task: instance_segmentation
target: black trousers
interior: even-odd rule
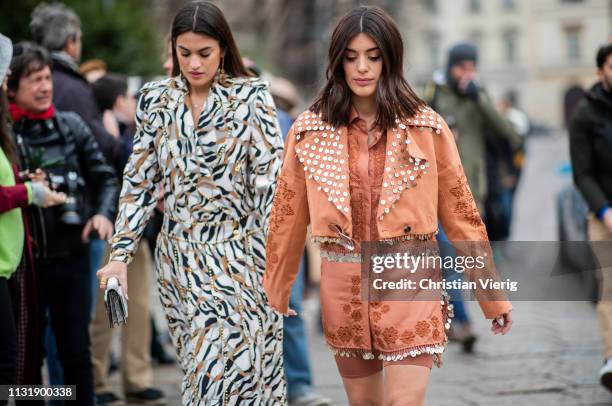
[[[89,265],[89,250],[85,249],[83,253],[69,258],[47,260],[38,264],[37,271],[40,281],[38,287],[41,306],[49,311],[51,327],[55,335],[59,359],[62,365],[65,385],[76,385],[77,401],[69,404],[88,405],[94,405],[93,374],[91,360],[89,330],[91,302],[91,289]]]
[[[0,385],[10,385],[15,383],[15,367],[17,348],[17,335],[11,297],[8,286],[7,279],[0,276],[0,324],[2,331],[0,334]],[[7,400],[0,400],[0,405],[7,405]]]

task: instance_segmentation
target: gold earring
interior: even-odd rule
[[[220,80],[222,83],[225,82],[225,78],[224,63],[224,56],[221,57],[220,68]]]

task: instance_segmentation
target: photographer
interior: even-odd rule
[[[77,386],[77,403],[88,405],[93,404],[93,383],[88,330],[91,302],[88,239],[93,232],[108,240],[113,230],[111,220],[115,214],[118,184],[114,171],[106,162],[90,130],[75,113],[55,112],[52,103],[51,61],[46,50],[30,43],[22,43],[15,46],[10,67],[12,73],[8,82],[8,93],[18,154],[22,169],[41,168],[47,172],[50,185],[57,190],[66,194],[66,202],[56,207],[32,210],[32,223],[35,253],[40,282],[41,303],[48,308],[52,328],[57,340],[59,356],[64,372],[64,384]]]

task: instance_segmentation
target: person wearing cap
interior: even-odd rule
[[[485,150],[486,134],[507,139],[512,146],[518,147],[522,141],[509,122],[498,112],[492,99],[486,90],[477,79],[478,67],[478,52],[475,45],[468,43],[459,43],[451,48],[448,55],[448,62],[445,74],[436,72],[432,81],[426,89],[425,100],[431,107],[444,117],[455,135],[458,149],[465,170],[469,185],[480,212],[484,213],[484,205],[487,193]]]
[[[484,217],[487,192],[486,142],[488,137],[501,138],[507,141],[513,150],[521,145],[521,139],[515,132],[511,124],[498,112],[492,99],[486,90],[477,80],[478,51],[475,45],[468,43],[459,43],[451,48],[448,55],[448,62],[445,72],[438,71],[434,73],[433,79],[426,87],[424,99],[434,110],[444,118],[455,136],[456,142],[467,180],[480,214]],[[471,332],[470,322],[462,300],[460,291],[449,290],[455,313],[455,322],[449,334],[450,339],[461,343],[466,353],[472,353],[476,336]],[[439,241],[447,241],[445,231],[440,227]],[[459,274],[451,270],[447,278],[460,278]],[[441,244],[441,250],[449,249],[448,244]]]
[[[66,197],[63,193],[58,193],[50,190],[42,178],[42,173],[38,171],[22,179],[17,169],[16,150],[9,127],[9,111],[6,95],[6,80],[12,55],[12,44],[10,39],[0,34],[0,113],[0,323],[3,331],[0,335],[0,385],[23,384],[35,384],[40,382],[36,380],[36,311],[35,295],[31,295],[34,288],[33,260],[28,226],[23,211],[28,205],[33,204],[42,207],[50,207],[64,202]],[[8,401],[0,399],[0,405],[5,405]]]

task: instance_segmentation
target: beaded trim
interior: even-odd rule
[[[359,263],[361,263],[362,259],[361,254],[351,253],[341,253],[330,251],[325,250],[321,250],[321,258],[331,262]]]

